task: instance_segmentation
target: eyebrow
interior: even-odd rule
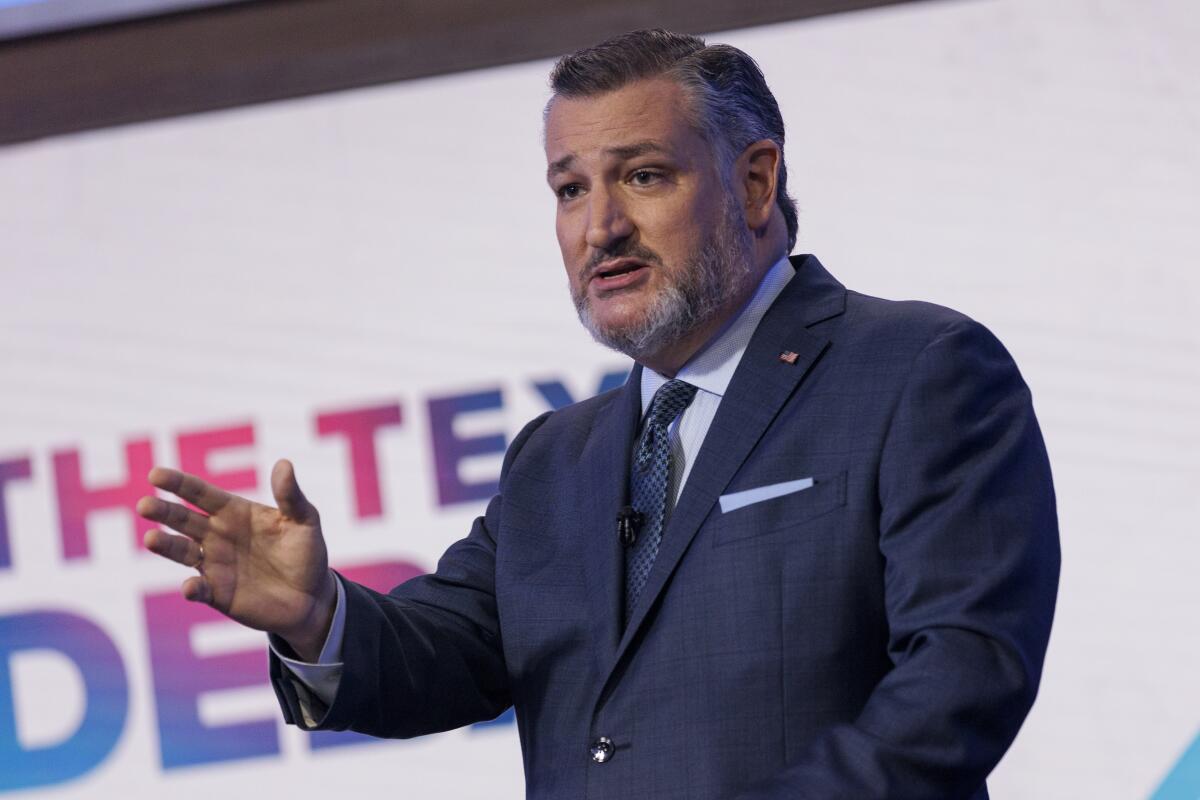
[[[620,160],[627,160],[651,153],[668,154],[668,149],[656,141],[646,140],[632,144],[612,147],[603,150],[606,155],[614,156]],[[549,182],[557,175],[570,169],[575,159],[575,155],[568,155],[551,163],[548,168],[546,177]]]

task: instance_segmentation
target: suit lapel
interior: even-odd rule
[[[621,637],[612,664],[615,668],[719,496],[808,371],[830,343],[827,339],[809,330],[809,326],[843,312],[846,291],[811,255],[793,258],[797,272],[761,320],[733,376],[666,527],[656,560],[643,590],[643,598]],[[628,450],[623,475],[628,474]]]
[[[585,553],[584,570],[599,663],[602,670],[607,667],[618,644],[621,628],[624,572],[623,563],[624,554],[616,533],[616,514],[626,502],[632,444],[641,413],[641,366],[635,366],[622,389],[617,392],[609,406],[599,411],[581,458],[586,482],[583,487],[580,529],[586,532],[583,547]]]

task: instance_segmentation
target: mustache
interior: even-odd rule
[[[589,277],[598,269],[601,264],[620,258],[632,258],[656,266],[662,266],[662,261],[659,255],[649,248],[641,244],[627,240],[622,240],[611,247],[601,250],[595,250],[582,270],[581,277],[585,279]]]

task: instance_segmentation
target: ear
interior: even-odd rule
[[[776,202],[778,169],[781,163],[781,151],[776,143],[768,139],[752,142],[735,161],[734,176],[743,199],[745,214],[748,227],[756,231],[764,230],[771,218]]]

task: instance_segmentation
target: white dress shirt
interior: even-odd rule
[[[702,350],[690,359],[675,377],[698,388],[690,405],[671,426],[672,469],[667,508],[673,507],[687,478],[727,388],[752,336],[763,316],[796,272],[785,255],[765,275],[754,295],[729,325]],[[336,608],[329,633],[316,663],[306,663],[283,655],[285,645],[273,636],[269,637],[270,647],[304,687],[313,693],[327,706],[332,703],[342,674],[341,649],[345,620],[344,588],[338,578]],[[640,387],[643,418],[656,391],[669,379],[651,369],[643,368]],[[314,724],[305,692],[298,685],[301,708],[309,724]]]

